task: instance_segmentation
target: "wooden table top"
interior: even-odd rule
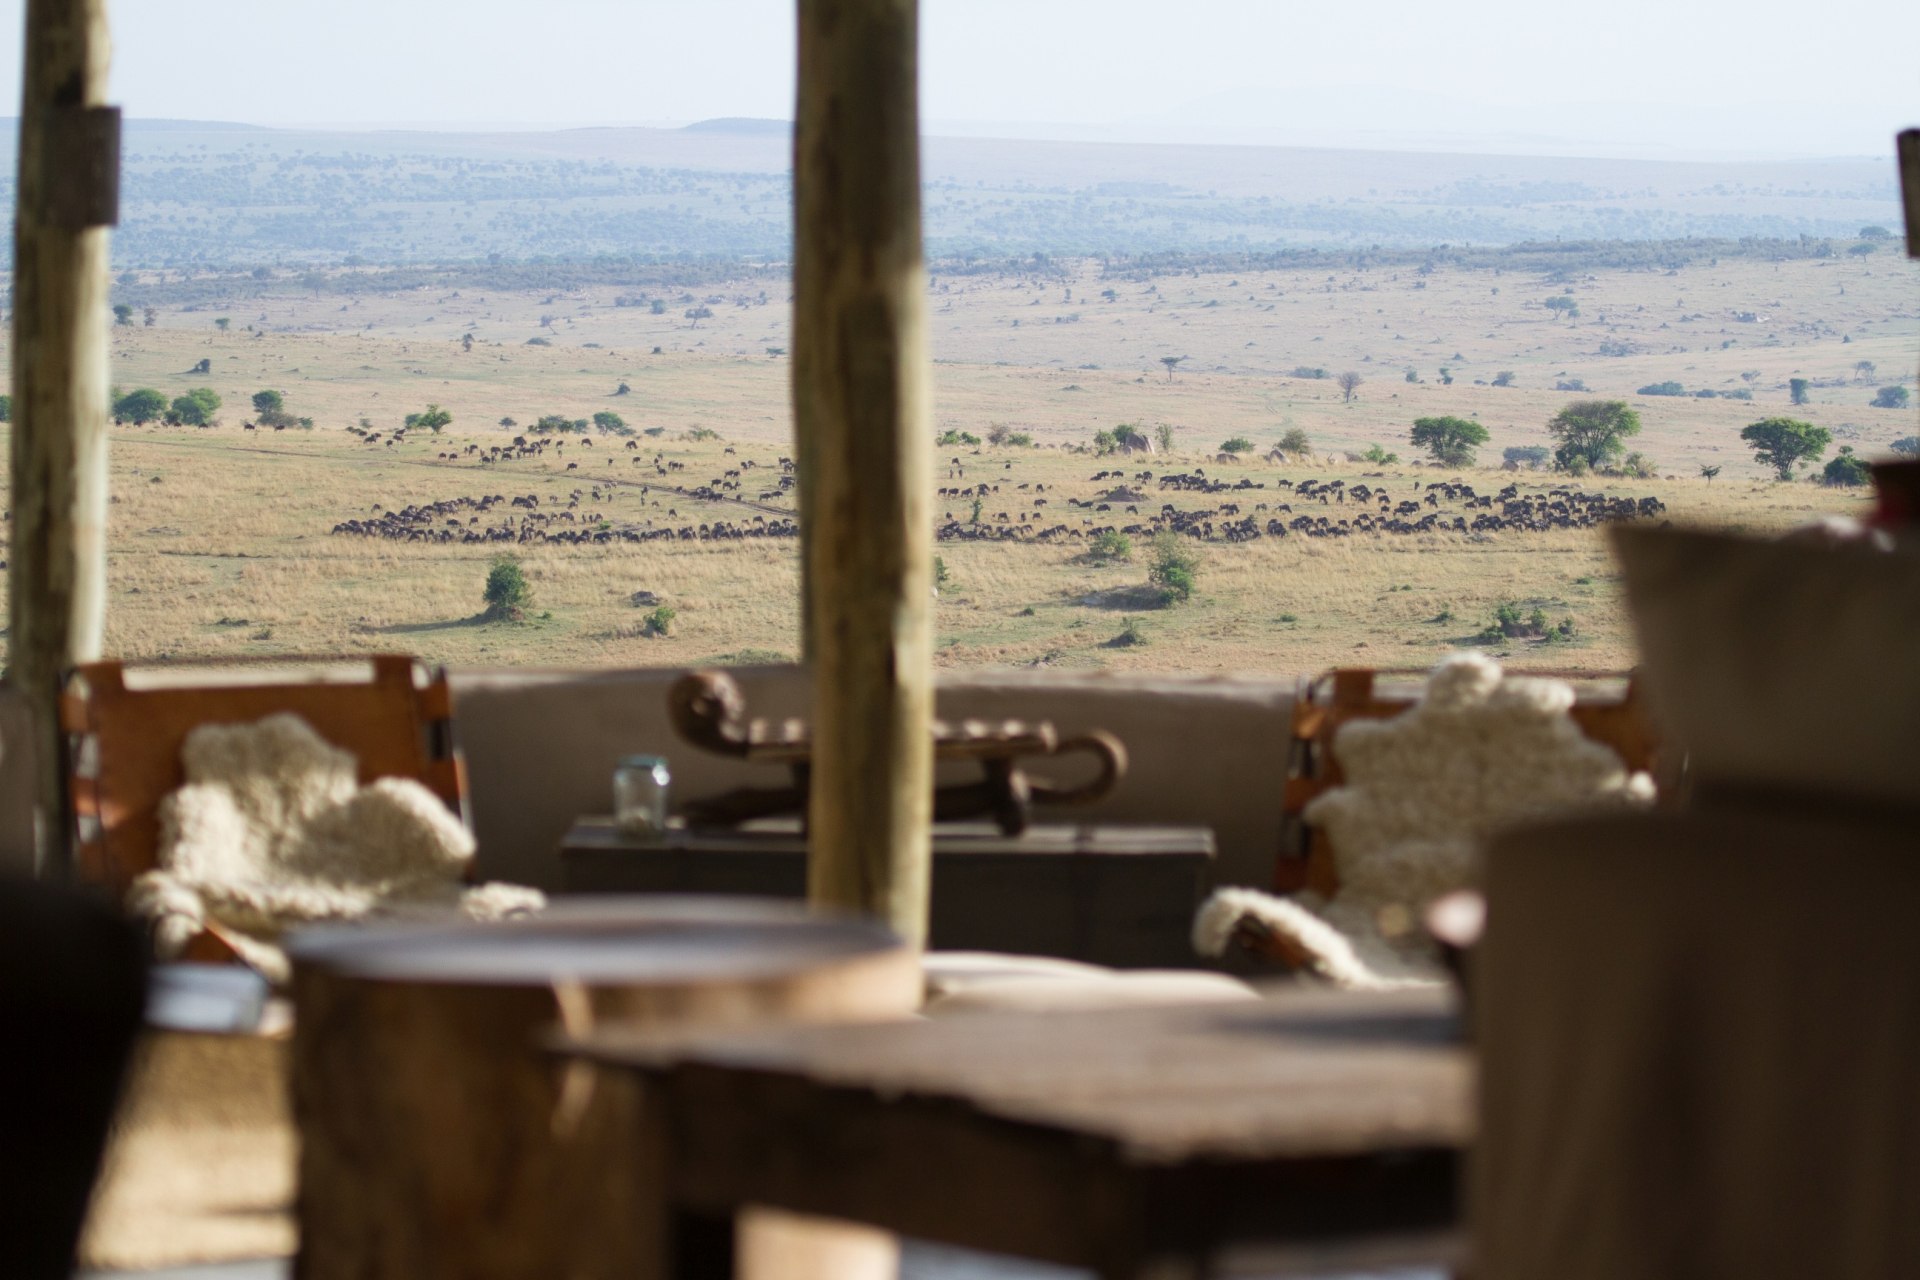
[[[1453,998],[1445,991],[1360,994],[1293,990],[1258,1002],[1053,1014],[976,1015],[901,1024],[750,1030],[713,1035],[602,1033],[568,1047],[593,1061],[656,1075],[724,1075],[734,1096],[761,1091],[791,1100],[796,1086],[888,1107],[927,1104],[1105,1144],[1110,1158],[1134,1168],[1197,1161],[1287,1161],[1459,1149],[1468,1141],[1472,1116],[1471,1073]]]
[[[663,895],[617,896],[556,900],[538,914],[495,922],[466,920],[450,910],[439,917],[383,920],[302,930],[292,936],[288,949],[297,965],[369,980],[482,987],[548,987],[563,981],[589,986],[673,985],[719,981],[748,982],[814,968],[829,968],[903,952],[899,939],[883,926],[863,919],[813,912],[801,904],[762,899]]]

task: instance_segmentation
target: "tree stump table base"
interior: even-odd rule
[[[645,1089],[599,1084],[583,1066],[565,1064],[541,1050],[541,1035],[556,1026],[578,1034],[605,1026],[708,1026],[899,1018],[917,1007],[921,986],[917,958],[882,927],[852,920],[810,916],[799,907],[748,900],[649,898],[558,905],[543,916],[496,924],[398,924],[316,931],[295,939],[293,1108],[301,1131],[298,1280],[608,1280],[661,1275],[665,1231],[659,1170],[635,1154],[630,1133],[647,1122]],[[872,1231],[841,1232],[811,1228],[823,1280],[859,1273],[890,1255]]]

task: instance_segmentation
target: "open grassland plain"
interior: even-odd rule
[[[1459,645],[1481,644],[1521,666],[1610,672],[1631,664],[1631,641],[1599,524],[1622,514],[1767,532],[1865,506],[1860,491],[1775,481],[1738,438],[1742,426],[1770,415],[1806,418],[1868,458],[1916,431],[1914,412],[1871,407],[1881,386],[1910,386],[1920,335],[1920,275],[1886,251],[1773,261],[1741,257],[1671,269],[1546,272],[1427,265],[1212,272],[1050,261],[996,273],[935,269],[929,279],[938,435],[933,513],[945,578],[935,610],[942,663],[1304,672],[1332,665],[1424,666]],[[439,662],[610,665],[754,660],[796,654],[798,557],[787,394],[788,312],[784,281],[747,272],[732,284],[547,292],[304,290],[298,295],[161,306],[113,330],[115,386],[177,396],[207,386],[224,402],[211,428],[123,424],[113,429],[108,650],[135,658],[407,650]],[[1650,464],[1641,477],[1500,470],[1503,449],[1549,444],[1545,423],[1572,399],[1625,399],[1645,423],[1628,445]],[[1406,436],[1416,417],[1473,418],[1490,434],[1475,467],[1421,465]],[[1169,526],[1199,558],[1191,600],[1165,605],[1148,585],[1153,533]],[[521,621],[485,621],[481,588],[500,554],[517,556],[533,595]],[[1125,422],[1170,450],[1096,456],[1092,437]],[[294,426],[256,424],[251,396],[278,390]],[[601,430],[540,433],[539,420],[589,422],[614,413]],[[440,432],[402,424],[432,404],[452,415]],[[1313,452],[1269,452],[1297,430]],[[1664,382],[1686,394],[1638,395]]]

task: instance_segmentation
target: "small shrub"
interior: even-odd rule
[[[510,555],[500,555],[492,561],[483,591],[483,599],[486,605],[485,617],[494,621],[521,621],[532,604],[532,592],[517,558]]]
[[[1330,376],[1327,370],[1321,367],[1297,366],[1291,372],[1290,376],[1300,379],[1323,380]]]
[[[1292,613],[1282,613],[1276,620],[1283,624],[1294,624],[1299,621],[1298,616]]]
[[[1373,443],[1362,457],[1364,461],[1374,464],[1381,465],[1397,463],[1400,459],[1397,453],[1386,451],[1379,444]]]
[[[1548,633],[1549,623],[1543,609],[1537,606],[1524,616],[1518,603],[1508,601],[1496,605],[1491,623],[1473,638],[1479,644],[1499,644],[1509,640],[1542,637]]]
[[[1113,647],[1133,647],[1147,644],[1147,639],[1141,628],[1139,618],[1123,617],[1123,629],[1108,643]]]
[[[1007,435],[1004,443],[1010,447],[1032,447],[1033,441],[1031,434],[1020,432],[1012,432]]]
[[[936,555],[933,560],[932,577],[933,585],[936,593],[945,589],[951,585],[951,575],[942,557]]]
[[[664,638],[670,635],[672,626],[677,616],[677,610],[670,606],[661,605],[649,612],[643,620],[642,635],[652,638]]]
[[[1855,455],[1851,446],[1843,446],[1837,455],[1825,465],[1822,475],[1822,482],[1829,487],[1858,487],[1868,484],[1871,480],[1870,468],[1865,460]]]
[[[1872,407],[1887,409],[1904,409],[1908,405],[1910,398],[1909,393],[1904,386],[1891,385],[1880,387],[1871,403]]]
[[[1255,447],[1254,442],[1244,436],[1235,436],[1222,443],[1219,451],[1232,454],[1248,453],[1253,451]]]
[[[1555,390],[1561,392],[1570,392],[1587,393],[1589,389],[1582,379],[1577,377],[1556,381]]]
[[[1680,382],[1670,380],[1644,386],[1638,389],[1637,394],[1644,396],[1669,396],[1674,397],[1686,395],[1684,387]]]
[[[1517,468],[1540,469],[1546,466],[1551,457],[1551,450],[1546,446],[1513,446],[1503,449],[1503,461]]]
[[[534,336],[526,340],[525,345],[532,345],[546,347],[551,346],[550,340],[544,337],[538,336]]]
[[[1516,376],[1513,371],[1498,371],[1490,384],[1496,387],[1512,387]]]
[[[1127,561],[1131,559],[1132,545],[1129,536],[1114,529],[1106,529],[1097,534],[1089,547],[1088,558],[1103,562]]]
[[[1152,547],[1152,561],[1148,574],[1149,583],[1160,590],[1163,603],[1168,604],[1189,600],[1195,587],[1199,555],[1184,537],[1171,530],[1163,530],[1154,536]]]
[[[1278,442],[1278,446],[1282,451],[1291,456],[1297,455],[1304,456],[1311,455],[1313,451],[1309,435],[1302,429],[1294,426],[1283,433]]]
[[[976,446],[981,444],[981,438],[971,433],[950,428],[935,440],[936,445],[955,447],[964,445],[969,446]]]

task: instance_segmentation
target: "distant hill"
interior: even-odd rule
[[[1685,240],[1850,240],[1863,225],[1898,226],[1901,216],[1894,166],[1878,160],[1735,162],[1658,161],[1267,146],[1160,144],[928,136],[923,147],[925,246],[934,258],[1420,252],[1560,241],[1638,244]],[[786,262],[791,242],[791,122],[728,116],[676,127],[477,132],[269,128],[207,121],[131,120],[123,149],[122,218],[111,244],[120,271],[544,263],[765,264]],[[14,131],[0,127],[0,205],[12,199]]]
[[[683,131],[694,132],[754,135],[782,135],[791,133],[793,126],[791,121],[763,118],[741,117],[723,117],[696,122],[683,126]]]

